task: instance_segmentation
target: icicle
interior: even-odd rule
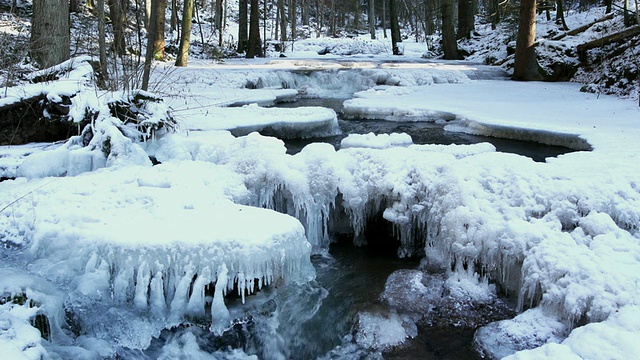
[[[237,276],[238,291],[241,298],[243,305],[245,302],[245,290],[247,285],[244,273],[240,272],[239,272]]]
[[[189,290],[195,271],[192,266],[187,266],[184,276],[181,278],[176,287],[173,298],[170,305],[169,325],[175,324],[181,322],[183,316],[186,311],[187,307],[187,302],[189,299]]]
[[[228,275],[228,270],[224,262],[218,269],[217,278],[213,300],[211,306],[211,314],[212,320],[211,331],[220,336],[231,319],[230,314],[224,303],[224,291],[227,283]]]
[[[164,292],[163,279],[162,272],[158,271],[155,275],[151,281],[150,290],[150,309],[152,314],[158,317],[163,317],[166,311],[166,304]]]
[[[114,280],[113,285],[113,292],[114,300],[117,302],[123,303],[130,299],[131,293],[133,288],[134,280],[134,270],[132,266],[127,262],[119,271]]]
[[[145,260],[138,269],[136,284],[134,301],[134,305],[137,309],[142,310],[146,310],[148,303],[148,294],[150,278],[150,271],[148,265]]]
[[[197,278],[193,284],[193,290],[186,309],[187,314],[196,316],[200,317],[204,317],[205,303],[205,288],[211,281],[211,269],[207,266],[202,269],[202,271],[197,274]]]

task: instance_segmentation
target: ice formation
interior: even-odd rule
[[[407,146],[413,144],[411,136],[405,133],[379,134],[370,133],[366,134],[350,134],[340,142],[340,148],[342,149],[358,147],[382,149],[397,146]]]
[[[83,176],[0,182],[2,204],[9,204],[0,216],[2,242],[4,246],[26,248],[29,272],[40,275],[68,288],[73,297],[89,302],[108,297],[118,304],[129,304],[142,313],[148,313],[157,319],[164,319],[165,326],[177,325],[187,317],[209,319],[215,329],[223,329],[231,321],[222,297],[236,288],[239,296],[244,297],[275,281],[307,281],[313,278],[314,272],[309,260],[310,247],[304,235],[304,230],[296,219],[270,210],[233,204],[248,197],[247,191],[236,175],[221,167],[201,162],[189,162],[146,167],[128,167],[124,170],[106,169]]]
[[[337,121],[336,114],[333,110],[321,107],[306,107],[287,109],[261,107],[255,103],[246,106],[234,108],[220,108],[210,111],[203,116],[192,116],[181,121],[181,130],[193,131],[229,130],[235,136],[243,136],[253,132],[259,132],[264,135],[269,135],[284,139],[325,137],[340,134],[341,132]]]

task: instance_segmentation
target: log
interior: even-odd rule
[[[608,13],[603,17],[592,22],[575,28],[571,30],[561,33],[550,39],[553,40],[559,40],[567,36],[572,36],[580,33],[585,31],[595,24],[608,20],[613,19],[614,17],[614,13]]]
[[[591,49],[596,48],[602,47],[612,43],[627,39],[628,38],[640,34],[640,25],[635,26],[616,33],[612,34],[581,44],[577,46],[577,51],[580,59],[583,59],[586,52]]]

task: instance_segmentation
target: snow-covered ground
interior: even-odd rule
[[[476,333],[476,344],[491,356],[521,359],[553,358],[618,359],[637,352],[640,334],[640,109],[633,100],[580,92],[574,83],[518,83],[505,80],[499,70],[474,63],[421,61],[421,51],[408,52],[400,63],[387,54],[306,58],[303,46],[299,52],[278,60],[193,61],[188,68],[158,71],[154,80],[178,121],[178,133],[159,133],[142,143],[104,110],[97,118],[89,145],[76,138],[62,146],[33,145],[0,147],[0,177],[15,178],[0,182],[0,296],[0,352],[17,358],[38,359],[46,352],[53,358],[110,358],[118,347],[143,349],[164,329],[186,322],[209,322],[211,331],[219,333],[244,314],[226,306],[224,295],[236,292],[242,298],[268,285],[313,280],[310,253],[324,253],[331,248],[330,223],[338,219],[353,235],[355,244],[363,245],[366,222],[381,212],[401,241],[398,256],[423,255],[423,268],[443,268],[449,277],[445,285],[453,295],[480,301],[495,298],[495,284],[518,297],[518,317],[489,325]],[[335,112],[321,108],[278,109],[256,106],[291,100],[296,95],[311,97],[347,97],[354,92],[356,97],[343,103],[347,117],[440,122],[452,131],[536,141],[581,150],[537,163],[526,157],[496,152],[492,145],[412,145],[407,136],[350,135],[338,151],[328,144],[314,143],[292,157],[279,139],[324,136],[338,132]],[[358,319],[370,336],[361,332],[355,335],[358,346],[379,350],[396,345],[415,334],[415,323],[399,310],[386,315],[362,312]],[[110,97],[91,90],[82,73],[67,80],[80,95],[78,104],[101,111]],[[174,350],[207,358],[195,340],[187,335],[167,345],[167,352]],[[48,316],[51,341],[40,340],[30,323],[39,313]],[[430,304],[423,285],[415,284],[416,308],[428,309]],[[73,333],[64,308],[75,310],[74,325],[82,327],[82,336]],[[69,90],[51,85],[45,89],[50,98]],[[223,356],[237,358],[247,355],[237,350]],[[363,48],[346,40],[335,46]],[[414,271],[404,281],[421,278]],[[162,163],[153,167],[149,156]]]

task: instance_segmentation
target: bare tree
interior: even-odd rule
[[[293,42],[296,38],[296,34],[297,30],[296,26],[297,24],[297,4],[296,0],[288,0],[290,1],[289,6],[289,18],[291,29],[291,39]]]
[[[188,58],[190,43],[191,28],[194,11],[194,0],[184,0],[183,16],[182,21],[182,32],[179,46],[178,55],[176,61],[175,66],[187,66],[188,62]]]
[[[33,15],[30,45],[30,52],[31,56],[38,64],[44,68],[58,64],[70,58],[70,34],[69,7],[68,0],[33,0]]]

